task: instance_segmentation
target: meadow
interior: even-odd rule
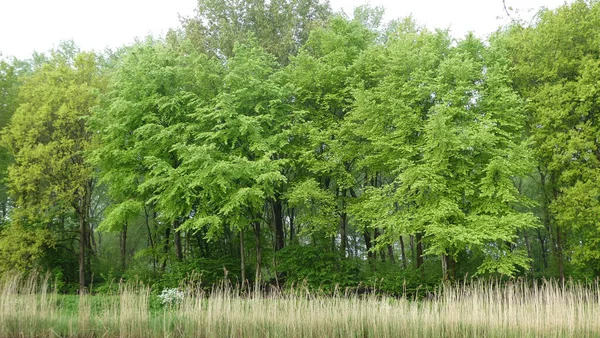
[[[532,283],[521,281],[504,283],[476,281],[452,285],[442,284],[437,291],[418,297],[391,297],[372,294],[368,295],[341,291],[329,296],[311,293],[308,289],[300,287],[283,291],[274,290],[267,294],[247,293],[225,286],[217,287],[208,292],[193,288],[181,289],[183,296],[180,301],[165,305],[161,304],[157,295],[148,287],[122,284],[112,293],[92,295],[63,295],[52,290],[47,279],[32,278],[24,279],[17,276],[2,281],[0,299],[0,337],[447,337],[600,337],[600,291],[598,284],[562,283],[551,281]]]

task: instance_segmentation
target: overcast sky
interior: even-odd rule
[[[188,16],[192,15],[196,4],[196,0],[41,0],[0,0],[0,54],[28,58],[34,50],[41,52],[47,51],[60,41],[72,39],[84,49],[103,50],[106,46],[115,48],[133,42],[136,37],[164,34],[168,29],[179,25],[179,15]],[[501,0],[370,0],[372,6],[383,5],[386,9],[386,19],[408,16],[412,14],[416,21],[431,28],[450,28],[454,36],[460,37],[469,31],[473,31],[478,35],[484,37],[506,21],[497,17],[506,17]],[[520,9],[522,18],[530,18],[541,5],[552,9],[563,4],[565,0],[506,0],[507,5]],[[331,0],[332,9],[337,10],[341,8],[347,13],[351,13],[354,7],[365,3],[365,0]]]

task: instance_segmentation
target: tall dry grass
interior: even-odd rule
[[[531,285],[521,282],[500,284],[492,282],[475,282],[452,286],[442,285],[438,291],[421,300],[350,294],[339,294],[331,297],[317,296],[302,288],[283,292],[273,292],[268,296],[256,294],[243,295],[237,290],[226,287],[217,288],[208,294],[188,288],[182,303],[162,308],[150,305],[156,300],[147,287],[122,285],[113,295],[96,295],[66,296],[49,289],[49,280],[33,277],[25,279],[15,276],[5,280],[0,286],[0,337],[600,337],[600,292],[598,284],[587,285],[549,281]]]

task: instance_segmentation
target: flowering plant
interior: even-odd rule
[[[160,299],[162,304],[165,305],[174,305],[179,303],[183,300],[184,296],[184,293],[175,288],[170,288],[162,290],[162,293],[158,296]]]

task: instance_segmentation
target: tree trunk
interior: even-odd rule
[[[407,269],[407,258],[406,256],[404,243],[403,236],[400,236],[400,243],[402,258],[402,264],[404,269]]]
[[[393,251],[393,249],[392,245],[387,245],[388,255],[389,259],[391,263],[395,263],[395,259]]]
[[[541,251],[544,267],[545,270],[548,269],[548,263],[546,253],[547,249],[545,247],[545,242],[543,237],[539,228],[537,230],[538,240],[540,241]]]
[[[289,242],[292,243],[293,243],[294,235],[295,235],[294,218],[294,208],[290,208],[292,209],[289,209],[289,213],[290,221],[289,219],[290,225],[290,238]]]
[[[564,269],[564,264],[563,243],[563,237],[561,232],[561,228],[557,226],[556,228],[557,250],[557,257],[560,280],[564,282],[565,278]]]
[[[443,279],[446,280],[454,280],[455,276],[455,273],[456,263],[452,256],[450,255],[445,254],[443,255],[442,256],[442,261]]]
[[[381,233],[381,232],[377,227],[374,231],[374,237],[376,241],[380,237]],[[381,258],[381,261],[384,262],[386,261],[385,253],[382,249],[379,253]]]
[[[161,268],[161,270],[163,273],[166,269],[167,262],[169,250],[169,241],[171,229],[171,227],[170,226],[166,228],[165,233],[165,241],[163,251],[164,253],[164,257],[163,262]]]
[[[127,249],[126,251],[127,245],[127,229],[128,227],[127,223],[125,223],[120,234],[120,243],[121,263],[121,268],[123,272],[126,270],[126,261]]]
[[[416,235],[416,269],[420,269],[423,264],[423,250],[422,241],[423,233],[421,232],[417,232]]]
[[[153,237],[149,221],[149,215],[147,211],[145,204],[144,206],[145,220],[145,224],[147,229],[148,239],[148,244],[152,250],[152,254],[153,272],[156,273],[157,261],[157,254],[155,250],[155,246]]]
[[[260,222],[254,222],[254,231],[256,247],[256,260],[255,283],[255,291],[257,292],[260,290],[261,276],[262,257],[261,236],[261,229]]]
[[[174,221],[173,222],[174,239],[174,243],[176,254],[176,258],[180,263],[183,259],[183,254],[181,236],[181,232],[179,231],[179,227],[182,223],[178,220]]]
[[[342,257],[346,258],[347,254],[347,216],[346,212],[342,212],[342,213],[340,217],[340,229],[341,245],[341,249]]]
[[[275,251],[278,251],[284,248],[285,244],[285,238],[283,224],[283,212],[282,201],[278,198],[271,202],[273,212],[275,233]]]
[[[85,220],[85,214],[80,211],[78,212],[79,224],[79,285],[79,293],[82,294],[86,293],[87,284],[86,281],[86,245],[87,236],[86,232],[87,226]]]
[[[243,289],[246,280],[245,269],[245,260],[244,235],[244,231],[240,230],[239,238],[240,242],[240,246],[241,274],[242,287]]]
[[[372,259],[373,257],[373,252],[371,251],[372,245],[371,241],[371,237],[368,231],[369,230],[365,230],[363,234],[366,248],[367,253],[367,257],[368,259]]]

